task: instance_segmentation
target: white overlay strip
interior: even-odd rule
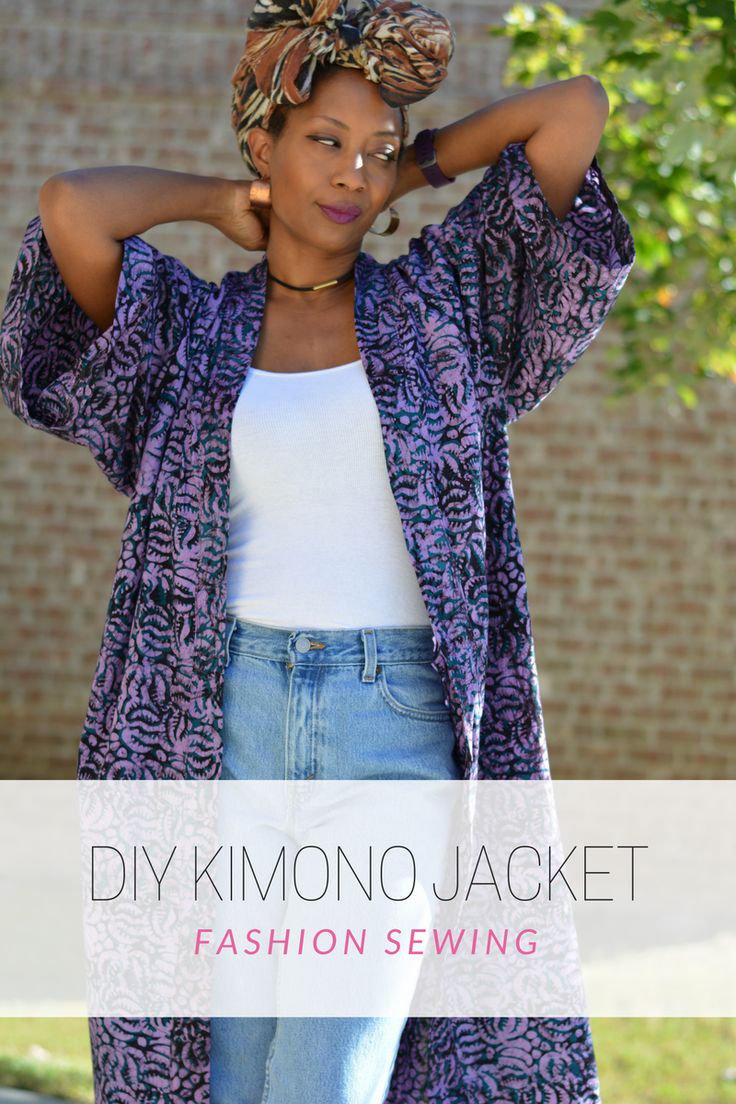
[[[0,1015],[186,1016],[381,1015],[440,1016],[736,1016],[736,781],[212,781],[0,781],[0,821],[3,833],[0,926]]]

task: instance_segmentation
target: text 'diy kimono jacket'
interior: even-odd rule
[[[538,405],[598,334],[635,261],[633,237],[595,158],[566,219],[556,218],[537,183],[523,143],[512,143],[440,225],[426,225],[405,253],[385,265],[361,251],[355,270],[355,333],[382,424],[387,472],[433,629],[435,659],[453,713],[457,761],[465,779],[546,779],[549,771],[522,559],[509,468],[507,425]],[[231,417],[255,350],[266,300],[266,257],[246,271],[230,271],[216,285],[136,236],[126,239],[113,324],[102,333],[68,295],[37,218],[32,218],[23,237],[0,327],[1,381],[6,404],[25,423],[87,447],[111,483],[131,499],[77,761],[79,779],[211,779],[219,776],[221,748]],[[409,1018],[398,1051],[388,1104],[480,1104],[595,1104],[600,1094],[588,1019]],[[90,1020],[97,1101],[179,1104],[209,1101],[209,1019]]]

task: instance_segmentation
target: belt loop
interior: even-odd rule
[[[365,658],[364,667],[362,678],[362,682],[371,682],[375,681],[376,675],[376,666],[377,650],[374,630],[371,627],[366,629],[361,629],[361,635],[364,646],[364,654]]]
[[[226,615],[225,643],[224,650],[225,655],[224,666],[227,668],[230,662],[230,640],[233,632],[237,624],[237,619]]]

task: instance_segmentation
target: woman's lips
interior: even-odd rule
[[[317,204],[327,217],[336,222],[343,223],[355,220],[361,212],[349,212]]]

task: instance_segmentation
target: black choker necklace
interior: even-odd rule
[[[278,278],[271,273],[267,262],[266,267],[268,276],[283,286],[293,290],[304,291],[312,291],[333,286],[337,286],[346,282],[352,277],[355,265],[354,261],[350,270],[339,277],[326,282],[311,286],[307,286],[303,287],[290,284]]]

